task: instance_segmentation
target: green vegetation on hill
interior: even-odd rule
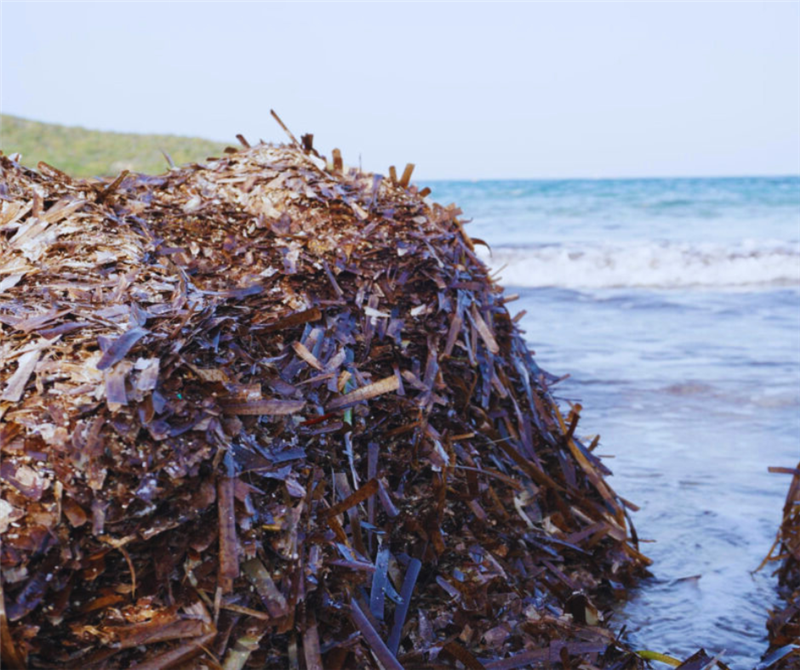
[[[39,161],[43,161],[73,176],[82,177],[115,175],[124,169],[153,174],[162,173],[169,167],[161,151],[168,153],[176,165],[203,160],[208,157],[220,155],[226,145],[209,140],[169,135],[151,135],[96,131],[39,122],[8,115],[0,115],[0,149],[6,154],[21,153],[23,165],[35,167]]]

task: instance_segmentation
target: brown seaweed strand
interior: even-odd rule
[[[362,634],[367,643],[385,670],[403,670],[402,666],[397,660],[380,637],[361,609],[355,598],[352,598],[350,604],[351,616],[356,626]]]

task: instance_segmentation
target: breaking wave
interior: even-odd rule
[[[643,241],[624,244],[553,244],[494,247],[491,252],[479,246],[478,254],[499,277],[502,285],[524,287],[599,288],[761,288],[800,285],[800,242],[747,240],[735,245],[701,244]]]

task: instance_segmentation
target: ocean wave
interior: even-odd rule
[[[503,285],[522,287],[556,287],[572,289],[591,288],[752,288],[800,285],[800,242],[746,240],[733,245],[640,241],[623,244],[556,244],[494,247],[491,252],[481,246],[478,253],[491,269],[497,273]]]

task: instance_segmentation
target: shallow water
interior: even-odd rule
[[[613,454],[614,488],[643,508],[633,517],[642,538],[656,540],[642,549],[655,561],[652,580],[642,586],[621,613],[636,645],[684,657],[701,646],[716,653],[723,651],[732,668],[751,668],[764,650],[766,609],[775,602],[774,583],[767,571],[751,576],[774,540],[788,480],[766,472],[767,465],[795,465],[800,433],[800,365],[797,339],[800,327],[787,328],[770,317],[776,306],[760,309],[752,294],[707,294],[683,308],[651,292],[637,300],[614,300],[605,295],[527,290],[521,302],[530,314],[521,321],[531,343],[536,343],[539,364],[557,373],[575,371],[557,392],[563,397],[581,401],[585,407],[581,429],[602,433],[598,452]],[[798,291],[783,289],[783,296],[759,295],[762,302],[798,303]]]
[[[557,375],[572,374],[555,388],[558,396],[584,404],[579,432],[602,434],[598,453],[614,456],[605,463],[616,473],[610,482],[619,493],[642,507],[634,518],[646,554],[654,559],[653,573],[617,615],[617,628],[626,623],[633,645],[685,658],[701,646],[723,657],[734,670],[752,668],[764,651],[767,609],[778,601],[770,568],[752,576],[774,539],[789,478],[767,473],[769,465],[794,466],[800,457],[800,178],[768,179],[435,183],[433,197],[440,202],[456,201],[474,221],[468,231],[496,248],[488,263],[499,268],[504,262],[508,291],[521,294],[515,308],[528,310],[521,324],[541,366]]]

